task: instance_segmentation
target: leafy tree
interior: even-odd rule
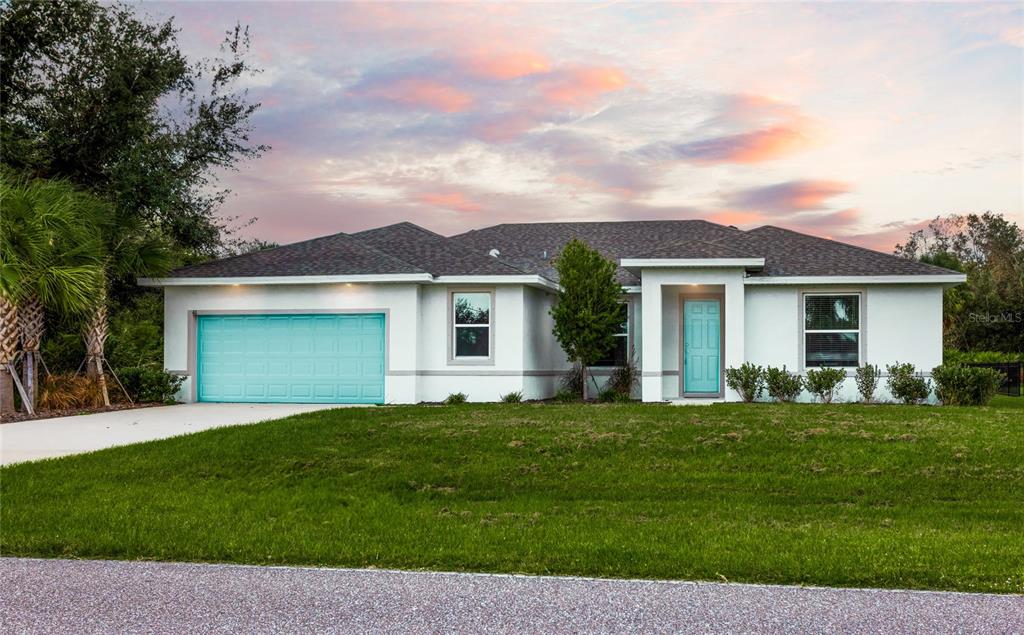
[[[556,303],[550,312],[554,320],[554,334],[570,361],[580,365],[583,378],[581,394],[586,399],[586,384],[585,379],[588,367],[599,360],[615,346],[615,335],[621,322],[620,302],[622,290],[621,285],[615,280],[616,265],[578,239],[569,241],[555,262],[560,282],[560,289]]]
[[[4,330],[4,337],[20,337],[24,358],[24,382],[29,401],[34,405],[36,401],[40,343],[44,332],[45,312],[51,310],[65,316],[80,315],[87,311],[102,284],[101,241],[93,219],[102,203],[92,196],[78,191],[67,181],[28,180],[1,174],[0,179],[0,199],[3,207],[0,216],[0,292],[17,310],[18,331]],[[3,403],[0,408],[9,412],[11,407],[9,371],[0,368],[0,392]],[[16,348],[18,341],[2,344],[3,349]]]
[[[946,290],[944,296],[944,328],[945,345],[950,348],[971,351],[990,350],[1010,353],[1024,350],[1024,233],[1019,226],[1001,215],[988,212],[983,214],[953,215],[935,218],[926,229],[913,232],[905,243],[897,246],[894,252],[898,255],[967,273],[967,283]]]
[[[267,147],[250,141],[250,119],[260,104],[248,102],[246,92],[234,90],[235,82],[256,72],[245,58],[249,44],[248,30],[238,26],[226,34],[219,59],[189,60],[180,49],[173,19],[153,23],[139,17],[133,7],[87,0],[40,2],[36,0],[11,0],[0,4],[0,131],[4,162],[19,171],[43,178],[63,177],[112,201],[111,212],[116,218],[129,218],[155,229],[186,250],[213,255],[220,247],[227,227],[213,214],[228,192],[218,188],[214,171],[233,167],[241,160],[259,156]]]

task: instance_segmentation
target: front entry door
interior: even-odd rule
[[[684,300],[684,348],[683,363],[684,367],[683,388],[684,393],[711,393],[716,394],[720,392],[720,349],[721,313],[719,300]]]

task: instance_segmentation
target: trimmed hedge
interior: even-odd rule
[[[897,399],[907,404],[918,404],[927,398],[931,391],[931,382],[917,372],[914,365],[910,363],[898,363],[885,366],[889,374],[887,385],[892,396]]]
[[[805,383],[808,391],[817,396],[822,403],[831,403],[838,387],[846,377],[845,371],[837,368],[808,369]]]
[[[933,368],[932,375],[935,385],[936,396],[943,405],[964,405],[973,406],[986,405],[997,392],[1003,381],[1003,375],[994,369],[979,367],[972,367],[955,364],[944,364]]]
[[[173,403],[175,396],[185,378],[171,374],[160,368],[142,367],[123,367],[115,370],[116,376],[131,397],[133,401],[144,403]]]
[[[728,387],[738,392],[744,402],[751,402],[760,397],[765,387],[765,375],[762,367],[746,362],[738,368],[726,368],[726,383]]]
[[[804,385],[803,378],[798,374],[787,371],[785,365],[781,369],[768,366],[765,372],[765,381],[768,393],[771,397],[780,402],[793,402],[802,390]]]

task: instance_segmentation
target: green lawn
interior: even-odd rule
[[[1016,400],[1001,400],[996,408],[962,408],[837,405],[719,405],[708,407],[649,405],[482,405],[334,410],[0,470],[0,551],[6,555],[58,556],[486,571],[1018,592],[1024,591],[1024,418]]]

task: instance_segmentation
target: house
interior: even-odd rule
[[[178,269],[166,278],[139,281],[165,290],[165,368],[186,377],[180,397],[187,401],[272,402],[407,403],[442,400],[452,392],[465,392],[472,401],[491,401],[516,390],[528,399],[553,397],[568,364],[552,332],[551,306],[556,299],[559,279],[551,262],[568,240],[576,236],[618,263],[623,293],[623,323],[617,348],[594,371],[599,380],[631,354],[642,372],[637,396],[647,402],[733,400],[739,397],[724,384],[724,369],[749,362],[798,370],[834,365],[851,372],[859,365],[910,362],[926,372],[942,361],[942,290],[966,279],[957,272],[771,226],[745,231],[700,220],[503,224],[446,237],[407,222],[350,234],[343,233]],[[848,400],[856,395],[853,379],[848,377],[839,396]]]

